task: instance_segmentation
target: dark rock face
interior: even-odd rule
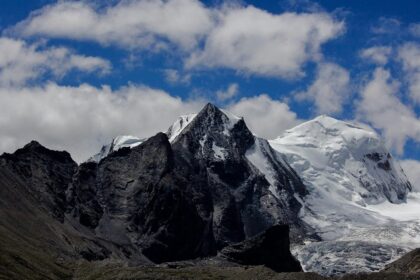
[[[238,263],[244,265],[264,265],[278,272],[296,272],[303,271],[299,263],[291,254],[289,248],[289,227],[286,225],[278,225],[270,228],[265,232],[242,242],[225,247],[220,253],[221,257],[225,258],[229,261]]]
[[[72,183],[72,177],[77,167],[77,165],[71,158],[67,152],[52,151],[42,146],[37,141],[33,141],[22,148],[18,150],[13,154],[5,154],[0,157],[0,165],[9,167],[13,172],[17,174],[27,187],[27,191],[39,201],[41,205],[49,211],[54,217],[63,222],[65,210],[67,206],[66,195],[66,191]]]
[[[282,193],[282,199],[276,198],[269,190],[270,184],[265,177],[247,158],[246,153],[254,147],[261,144],[262,139],[256,139],[248,129],[243,119],[233,119],[211,104],[208,104],[172,143],[173,151],[180,159],[179,165],[192,171],[195,178],[199,181],[206,177],[207,182],[194,184],[201,187],[195,193],[207,194],[211,197],[204,200],[205,204],[199,207],[201,216],[205,219],[213,218],[212,225],[218,250],[233,242],[238,242],[257,234],[276,224],[282,223],[293,224],[294,232],[301,232],[305,226],[296,218],[301,207],[294,196],[295,191],[300,195],[305,195],[305,187],[299,178],[289,166],[285,166],[274,155],[274,151],[266,144],[265,149],[261,149],[268,163],[276,174],[276,183],[275,188]],[[210,198],[212,205],[205,205]]]
[[[123,149],[118,151],[101,161],[99,165],[95,163],[89,163],[81,165],[75,179],[73,192],[76,199],[73,215],[78,218],[80,222],[86,221],[87,226],[96,230],[97,234],[103,238],[119,243],[127,242],[137,245],[150,260],[157,263],[172,260],[193,258],[213,253],[212,239],[206,223],[199,216],[192,197],[191,183],[183,175],[182,170],[175,169],[173,152],[165,134],[160,133],[133,149]]]

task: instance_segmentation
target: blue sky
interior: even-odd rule
[[[81,161],[117,134],[132,134],[144,137],[167,127],[180,114],[194,112],[209,101],[243,116],[255,133],[270,139],[299,123],[321,114],[367,123],[381,133],[393,154],[402,159],[420,160],[420,121],[419,117],[420,89],[420,21],[417,1],[341,0],[308,1],[302,0],[278,1],[212,1],[182,0],[94,1],[2,0],[0,12],[0,97],[0,133],[3,137],[0,150],[9,152],[34,138],[53,148],[70,150],[77,160]]]

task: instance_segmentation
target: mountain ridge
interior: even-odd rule
[[[410,183],[395,186],[387,181],[379,186],[363,184],[379,174],[393,174],[388,178],[404,178],[395,169],[399,167],[381,143],[378,135],[362,127],[323,116],[298,126],[285,134],[294,141],[268,140],[254,136],[242,118],[237,117],[208,103],[199,113],[181,116],[167,131],[145,139],[129,136],[117,137],[100,153],[100,157],[77,165],[67,152],[52,152],[33,141],[15,154],[0,155],[0,167],[4,167],[17,176],[28,179],[22,183],[31,196],[70,232],[75,235],[80,244],[76,251],[72,250],[72,258],[80,258],[92,261],[114,259],[131,264],[146,264],[179,261],[198,258],[214,258],[221,250],[239,242],[245,242],[279,224],[289,224],[293,251],[305,269],[327,275],[349,271],[354,262],[344,265],[339,261],[353,256],[340,255],[344,244],[350,244],[359,255],[353,258],[360,261],[355,270],[376,270],[406,251],[410,246],[380,245],[378,250],[390,249],[388,253],[367,261],[372,244],[358,242],[357,236],[341,237],[352,231],[358,234],[372,229],[366,227],[367,223],[399,233],[389,224],[390,220],[372,208],[386,201],[390,203],[404,203],[411,188]],[[367,177],[357,184],[350,180],[347,185],[337,187],[341,182],[332,180],[340,177],[345,179],[348,173],[339,174],[324,184],[310,178],[334,175],[335,170],[346,172],[355,166],[363,166]],[[320,159],[328,157],[324,162],[313,162],[303,154],[296,153],[297,149],[316,151]],[[345,212],[332,215],[316,205],[330,205]],[[406,223],[402,228],[405,235],[413,224]],[[327,259],[338,254],[337,261],[326,264]],[[293,263],[293,258],[287,250],[283,254]],[[31,183],[34,178],[39,178],[42,186]],[[329,192],[320,192],[320,186],[328,186]],[[319,261],[307,256],[320,253]],[[338,222],[341,214],[347,224]],[[60,182],[56,188],[49,180]],[[65,239],[59,238],[58,244],[65,244]],[[55,165],[55,158],[64,163]],[[310,126],[318,121],[323,125]],[[365,223],[358,223],[361,216]],[[357,212],[359,216],[348,215]],[[41,154],[31,153],[31,149]],[[316,267],[326,267],[320,271]]]

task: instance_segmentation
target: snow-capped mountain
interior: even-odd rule
[[[131,136],[118,136],[89,161],[78,165],[72,161],[70,155],[66,153],[65,161],[53,152],[39,145],[30,145],[3,160],[6,167],[31,182],[28,166],[40,168],[42,176],[36,180],[42,188],[35,184],[35,196],[46,210],[46,215],[53,211],[63,226],[72,228],[76,235],[92,241],[69,245],[68,241],[60,237],[53,242],[67,244],[66,254],[90,260],[116,259],[123,262],[137,265],[213,257],[227,247],[238,243],[259,245],[253,241],[245,242],[279,224],[289,224],[293,241],[302,240],[311,229],[297,216],[302,206],[301,201],[306,194],[305,187],[298,175],[270,146],[266,140],[255,137],[247,127],[244,120],[209,103],[198,114],[180,116],[165,134],[161,132],[144,140]],[[289,253],[289,240],[284,238],[275,243]],[[45,187],[53,185],[57,184],[56,190]],[[277,248],[269,243],[268,248]]]
[[[295,169],[304,181],[310,195],[305,198],[305,207],[313,212],[312,217],[308,212],[304,218],[322,233],[322,237],[327,238],[337,232],[337,223],[349,216],[354,212],[358,213],[360,208],[372,204],[377,204],[387,201],[394,203],[400,203],[405,202],[408,193],[411,189],[411,185],[399,164],[392,157],[377,134],[369,128],[359,125],[341,121],[325,116],[320,116],[287,131],[277,139],[270,141],[271,146],[286,157],[286,161]],[[328,231],[327,223],[333,227],[332,232]],[[316,223],[309,220],[314,219]]]
[[[322,241],[295,248],[295,252],[307,270],[315,271],[325,274],[331,274],[347,271],[367,271],[380,269],[384,263],[391,261],[404,252],[417,241],[411,232],[418,228],[418,224],[400,221],[390,217],[379,210],[384,205],[395,205],[395,209],[403,209],[407,201],[407,196],[411,190],[411,185],[397,161],[393,158],[376,132],[364,125],[341,121],[325,116],[320,116],[287,131],[281,136],[269,142],[273,149],[282,154],[302,179],[307,188],[308,194],[302,201],[303,206],[299,216],[313,228]]]
[[[253,236],[274,224],[285,223],[291,224],[291,237],[294,244],[294,252],[306,270],[327,274],[377,270],[410,249],[420,244],[417,234],[420,230],[420,221],[413,217],[414,209],[420,209],[420,195],[411,192],[411,185],[397,161],[391,155],[378,134],[366,125],[341,121],[325,116],[321,116],[292,128],[276,139],[267,141],[252,134],[242,119],[209,103],[199,113],[180,116],[167,130],[166,135],[170,148],[166,160],[178,177],[189,178],[194,195],[200,194],[200,198],[192,204],[199,208],[198,215],[203,223],[211,225],[216,248]],[[131,136],[119,136],[92,158],[91,162],[99,163],[99,169],[112,164],[132,175],[120,174],[126,182],[136,182],[135,171],[129,171],[140,163],[130,161],[127,156],[145,148],[163,144],[145,145],[145,141]],[[117,156],[119,163],[113,159],[100,163],[101,159],[107,159],[111,153],[126,147],[131,149]],[[124,193],[119,194],[119,190],[112,191],[125,205],[129,189],[123,183],[119,188],[124,189]],[[118,215],[107,214],[107,224],[125,224]],[[102,225],[99,213],[95,212],[92,219]],[[213,203],[211,207],[203,202],[204,197]],[[405,209],[410,209],[410,215],[402,214]],[[98,193],[99,197],[109,195]],[[301,245],[301,240],[305,240],[305,245]],[[146,160],[140,157],[137,161]],[[211,242],[206,245],[212,247]]]
[[[229,226],[239,227],[238,231],[247,236],[252,236],[272,225],[280,223],[289,223],[296,236],[301,236],[306,229],[305,225],[296,218],[301,206],[298,201],[300,197],[305,195],[305,189],[300,179],[288,164],[276,156],[266,140],[259,139],[250,132],[243,119],[208,103],[182,130],[178,130],[176,138],[171,143],[173,151],[182,157],[185,165],[194,170],[205,167],[204,175],[207,179],[217,197],[225,197],[221,200],[217,199],[213,220],[214,226],[218,230],[231,214],[233,209],[239,216],[230,218],[230,223],[237,221]],[[271,172],[268,177],[267,170]],[[224,238],[225,233],[220,232]],[[176,123],[171,127],[177,127]]]

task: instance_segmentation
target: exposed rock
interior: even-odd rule
[[[265,232],[242,242],[225,247],[220,253],[221,256],[232,262],[235,262],[244,265],[264,265],[278,272],[296,272],[303,271],[299,263],[291,254],[289,248],[289,227],[286,225],[278,225],[270,228]]]
[[[62,152],[49,150],[41,145],[36,141],[32,141],[21,149],[12,154],[3,154],[0,158],[0,165],[10,169],[24,182],[28,192],[38,200],[41,206],[50,212],[54,217],[63,222],[65,210],[67,206],[66,195],[66,191],[72,183],[72,177],[78,165],[71,159],[70,154],[64,151]]]
[[[410,273],[420,273],[420,248],[418,248],[406,254],[399,259],[387,265],[384,270],[386,272]]]

